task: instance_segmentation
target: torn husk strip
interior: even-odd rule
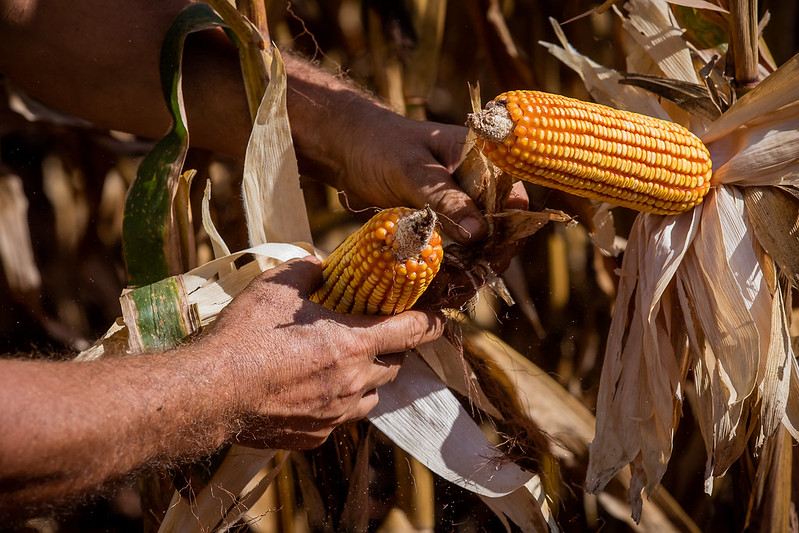
[[[245,160],[242,186],[250,244],[255,245],[267,242],[311,242],[312,238],[302,191],[299,182],[299,175],[286,108],[286,71],[279,51],[275,49],[270,82],[264,95],[251,133]]]
[[[230,250],[213,223],[210,212],[211,186],[211,181],[207,180],[202,201],[202,224],[204,229],[208,235],[211,242],[215,258],[223,257],[231,254]]]
[[[451,392],[418,356],[409,352],[396,380],[380,388],[380,401],[375,409],[368,414],[368,419],[393,441],[438,475],[455,484],[477,494],[490,497],[500,497],[511,493],[529,481],[532,475],[510,462],[494,447]]]

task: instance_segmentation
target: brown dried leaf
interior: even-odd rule
[[[777,187],[746,187],[742,188],[749,221],[755,229],[758,240],[768,254],[772,256],[783,273],[788,276],[794,286],[799,286],[799,196],[790,190]]]
[[[547,223],[551,221],[555,222],[574,223],[574,219],[562,211],[548,209],[538,212],[529,211],[514,209],[510,209],[495,214],[491,216],[503,225],[504,231],[504,236],[508,242],[514,242],[528,237],[536,232]]]
[[[634,74],[627,74],[618,83],[637,86],[673,102],[690,113],[698,116],[706,122],[711,122],[720,116],[721,112],[710,93],[707,86],[684,81]]]

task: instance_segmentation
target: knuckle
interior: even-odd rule
[[[409,342],[412,348],[420,344],[426,332],[426,325],[422,319],[422,315],[414,314],[411,320],[408,321],[407,328]]]

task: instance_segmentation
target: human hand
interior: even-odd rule
[[[353,126],[348,127],[349,135],[336,136],[342,146],[341,154],[346,158],[336,186],[344,191],[348,205],[354,208],[370,206],[407,205],[422,207],[427,203],[437,212],[445,233],[457,241],[455,248],[461,247],[458,252],[448,254],[438,275],[417,306],[422,308],[461,307],[492,277],[505,271],[510,261],[523,247],[523,242],[480,243],[487,235],[487,225],[476,204],[453,180],[452,173],[459,163],[466,136],[466,128],[435,123],[414,121],[380,108],[359,115],[361,133]],[[511,189],[504,208],[527,210],[529,201],[523,182],[517,181]],[[369,113],[378,113],[381,119],[369,120]],[[382,123],[379,131],[369,124]],[[453,260],[457,254],[462,261]]]
[[[336,138],[340,146],[338,173],[335,186],[344,192],[346,204],[351,208],[384,207],[400,205],[419,208],[429,205],[439,216],[445,233],[463,244],[476,242],[485,237],[487,227],[476,204],[453,180],[452,173],[460,162],[468,129],[458,126],[411,120],[386,109],[373,106],[360,109],[357,114],[345,122],[346,126]]]
[[[307,449],[321,445],[336,426],[347,421],[362,418],[378,403],[377,387],[394,379],[406,350],[436,338],[443,332],[444,322],[439,314],[410,311],[391,317],[338,314],[306,299],[321,281],[321,270],[317,260],[311,257],[289,262],[258,277],[224,309],[207,337],[202,340],[219,363],[230,367],[230,388],[235,395],[238,442],[274,448]]]

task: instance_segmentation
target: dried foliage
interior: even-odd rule
[[[703,208],[668,221],[616,208],[612,217],[588,201],[529,185],[533,215],[505,214],[529,232],[522,251],[503,279],[518,305],[509,306],[487,291],[463,326],[464,356],[454,368],[421,353],[428,366],[455,391],[464,411],[480,420],[508,457],[540,471],[540,486],[529,493],[547,493],[557,523],[563,531],[624,531],[635,527],[655,531],[786,530],[797,517],[792,439],[799,426],[799,407],[779,394],[799,386],[797,374],[776,372],[791,365],[799,332],[790,319],[797,272],[796,173],[782,165],[795,142],[796,82],[792,76],[773,77],[768,98],[746,93],[728,80],[736,76],[748,87],[755,68],[763,78],[795,53],[797,14],[788,2],[761,2],[771,12],[755,63],[738,61],[752,40],[718,10],[697,9],[699,0],[667,4],[637,1],[581,16],[588,7],[580,2],[472,0],[466,2],[339,0],[268,4],[269,33],[280,49],[292,48],[378,93],[393,108],[412,117],[462,124],[475,105],[466,84],[477,82],[485,99],[510,89],[540,89],[674,119],[705,136],[721,183]],[[153,142],[103,130],[41,108],[7,83],[0,115],[0,353],[43,352],[57,357],[89,347],[120,316],[119,298],[126,281],[121,245],[124,194]],[[360,424],[345,428],[316,452],[290,457],[264,454],[260,480],[276,479],[245,517],[253,531],[293,531],[300,517],[314,530],[377,529],[503,530],[504,524],[490,509],[493,503],[441,480],[393,446],[381,432]],[[250,166],[191,148],[184,166],[200,175],[188,192],[195,220],[215,221],[196,228],[197,264],[248,246],[253,214],[242,211],[241,186]],[[311,235],[319,248],[331,250],[357,221],[325,186],[302,179]],[[124,509],[121,498],[86,511],[140,526],[142,515]],[[669,358],[648,358],[646,370],[628,362],[637,353],[633,341],[654,341],[638,352],[668,353]],[[626,440],[616,456],[611,445],[589,460],[589,442],[615,442],[620,435]],[[755,276],[743,282],[726,265],[740,260]],[[741,333],[741,323],[748,328],[747,346],[729,346],[724,340]],[[649,237],[677,255],[645,253]],[[736,321],[728,309],[745,309],[754,319]],[[86,528],[80,510],[64,527]],[[622,396],[613,387],[625,379],[634,396]],[[635,285],[630,281],[647,272],[664,276]],[[688,32],[660,31],[665,23],[687,27]],[[641,314],[655,316],[653,336]],[[269,213],[256,241],[267,239]],[[714,304],[719,292],[728,299],[723,309]],[[264,465],[290,464],[277,474]],[[745,2],[715,2],[731,10]],[[796,424],[783,430],[781,413]],[[202,196],[207,178],[214,195]],[[598,433],[592,413],[600,405]],[[736,111],[717,120],[732,105]],[[225,276],[227,265],[212,275]]]

